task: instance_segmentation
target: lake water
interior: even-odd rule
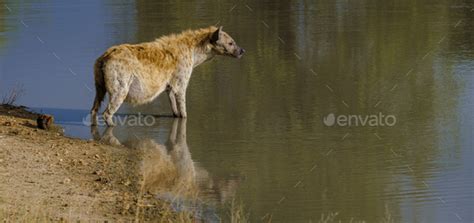
[[[242,203],[252,222],[316,222],[329,216],[341,221],[394,222],[473,222],[474,194],[473,160],[474,68],[474,2],[465,0],[315,1],[143,1],[77,1],[73,3],[58,0],[20,1],[5,0],[0,6],[0,94],[5,94],[15,86],[22,86],[25,91],[18,103],[55,115],[57,122],[65,127],[67,135],[83,138],[92,138],[91,129],[83,124],[94,98],[92,71],[93,61],[105,50],[113,44],[148,41],[167,33],[219,24],[248,52],[242,59],[218,58],[197,68],[194,72],[187,92],[188,118],[186,122],[167,117],[171,113],[167,98],[163,97],[148,105],[138,107],[122,106],[120,114],[156,114],[153,126],[119,126],[103,134],[116,143],[148,149],[167,148],[171,155],[169,160],[197,183],[199,198],[210,205],[218,217],[204,218],[212,222],[226,217],[225,208],[233,200]]]

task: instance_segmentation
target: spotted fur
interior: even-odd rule
[[[181,33],[164,36],[153,41],[137,44],[124,44],[111,47],[102,55],[96,61],[94,68],[96,95],[91,112],[93,125],[97,125],[97,113],[107,92],[109,96],[109,102],[104,114],[104,118],[108,126],[114,125],[112,119],[113,115],[124,101],[134,105],[148,103],[152,101],[161,93],[166,90],[168,94],[174,116],[187,118],[185,93],[192,72],[195,67],[217,55],[225,55],[240,58],[245,51],[237,45],[233,39],[226,33],[222,31],[222,27],[218,28],[211,26],[211,27],[194,30],[188,30]]]

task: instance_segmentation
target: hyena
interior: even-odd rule
[[[211,27],[194,30],[188,30],[178,34],[173,34],[161,37],[154,41],[137,44],[124,44],[111,47],[96,60],[94,67],[96,94],[91,113],[93,126],[97,124],[97,113],[107,92],[109,96],[109,102],[103,116],[108,126],[113,126],[113,115],[124,101],[135,105],[148,103],[155,99],[159,94],[166,90],[168,94],[174,117],[187,118],[185,94],[192,71],[195,67],[217,55],[224,55],[239,58],[244,54],[245,50],[237,45],[230,35],[223,31],[221,27]]]

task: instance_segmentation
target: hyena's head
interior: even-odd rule
[[[245,50],[237,45],[230,35],[223,31],[222,32],[222,27],[221,25],[211,36],[210,41],[212,48],[212,49],[216,54],[221,55],[232,56],[230,57],[240,58],[245,52]]]

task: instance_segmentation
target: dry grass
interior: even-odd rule
[[[326,214],[322,214],[320,218],[317,222],[320,223],[340,223],[344,222],[355,223],[366,223],[366,221],[362,220],[357,220],[353,218],[352,218],[348,221],[343,221],[339,219],[338,220],[339,213],[337,212],[330,212]]]
[[[24,86],[21,84],[16,84],[10,91],[9,93],[5,94],[4,95],[2,99],[1,104],[6,105],[14,105],[17,100],[24,95],[25,91]]]
[[[333,212],[326,214],[322,214],[321,217],[318,221],[318,223],[328,223],[335,222],[335,218],[339,215],[338,214],[337,212]]]
[[[199,215],[193,207],[188,209],[176,210],[174,203],[184,197],[183,195],[180,196],[176,194],[174,199],[168,200],[161,200],[151,199],[151,203],[149,198],[138,198],[135,212],[135,222],[148,222],[150,221],[167,223],[168,222],[179,222],[186,223],[205,222],[209,219],[200,219]],[[217,211],[215,216],[219,218],[220,222],[241,223],[245,223],[249,222],[249,215],[246,211],[243,204],[241,202],[237,202],[233,199],[229,204],[224,207],[224,216],[217,216]],[[206,206],[207,204],[201,202],[205,202],[199,198],[200,197],[196,195],[191,198],[187,197],[190,200],[200,204],[200,205]]]
[[[383,219],[380,221],[383,223],[394,223],[395,221],[394,216],[393,218],[392,214],[389,209],[388,205],[385,205],[385,211]]]
[[[1,209],[0,212],[0,221],[7,223],[12,222],[36,222],[40,223],[47,222],[51,222],[55,220],[48,216],[51,216],[44,209],[37,207],[34,208],[30,207],[29,208],[25,207],[21,208],[22,207],[17,207],[13,208],[9,209]]]
[[[242,202],[238,202],[238,203],[233,199],[231,203],[231,205],[229,209],[230,222],[233,223],[245,223],[249,222],[249,214],[245,212],[244,206]]]
[[[5,223],[28,222],[46,223],[49,222],[97,222],[116,221],[114,220],[105,218],[101,219],[92,219],[86,215],[82,214],[78,216],[74,215],[78,213],[65,212],[63,217],[58,217],[47,211],[46,212],[47,207],[43,207],[23,208],[19,207],[14,209],[0,209],[0,221]],[[132,221],[135,222],[151,222],[149,221],[168,223],[175,222],[192,223],[196,222],[190,213],[182,212],[178,213],[173,211],[170,207],[164,204],[159,209],[159,214],[153,218],[145,218],[146,213],[142,212],[138,213]],[[118,219],[118,221],[122,221],[126,222],[130,221],[130,217],[122,220]]]
[[[64,215],[67,217],[55,217],[47,211],[47,207],[42,207],[38,206],[25,208],[18,207],[13,209],[0,209],[0,221],[5,223],[14,222],[36,222],[40,223],[53,222],[102,222],[108,219],[91,219],[84,215],[79,215],[82,217],[73,217],[71,213]],[[196,219],[193,213],[185,211],[176,212],[168,202],[158,202],[158,205],[139,205],[135,216],[132,222],[154,222],[171,223],[175,222],[186,223],[191,223],[200,222],[199,219]],[[245,223],[249,222],[249,215],[245,213],[243,204],[232,201],[228,210],[229,215],[229,219],[224,220],[221,222],[241,223]]]

